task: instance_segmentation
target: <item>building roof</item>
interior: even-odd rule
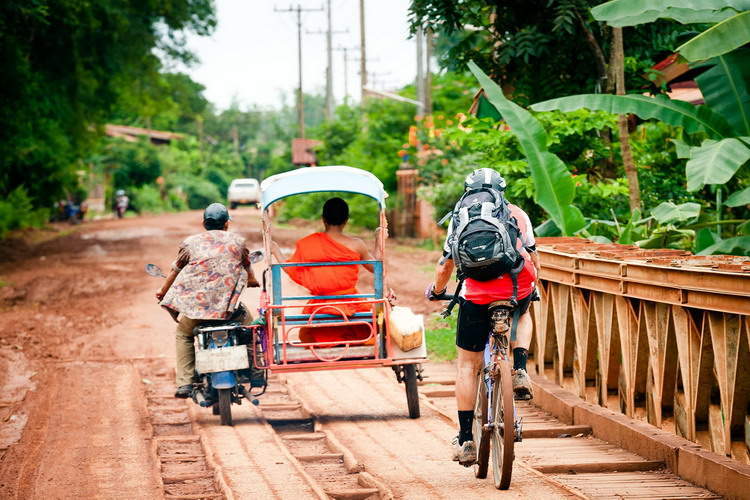
[[[124,125],[110,124],[105,124],[105,134],[108,136],[121,138],[129,142],[135,142],[140,137],[147,136],[154,144],[162,144],[171,142],[171,140],[179,140],[185,137],[181,134],[172,132],[149,129]]]

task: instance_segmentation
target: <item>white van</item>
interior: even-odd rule
[[[242,204],[252,204],[254,205],[260,202],[260,189],[258,180],[253,178],[246,178],[244,179],[234,179],[229,186],[227,196],[230,208],[233,209]]]

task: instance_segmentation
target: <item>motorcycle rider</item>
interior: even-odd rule
[[[470,465],[476,461],[477,452],[472,433],[472,427],[477,389],[477,375],[483,364],[483,352],[492,328],[489,313],[489,304],[495,301],[508,300],[513,296],[512,277],[507,273],[486,282],[466,278],[460,297],[456,339],[457,351],[457,372],[455,389],[460,429],[458,435],[454,440],[454,459],[463,465]],[[533,395],[530,381],[526,369],[526,364],[533,326],[529,306],[531,301],[536,295],[536,280],[539,274],[539,265],[532,225],[527,214],[517,206],[508,203],[510,215],[514,218],[520,232],[517,244],[519,253],[524,260],[523,265],[517,277],[517,307],[519,311],[516,341],[511,343],[513,350],[513,388],[516,399],[531,399]],[[429,300],[438,300],[446,292],[448,283],[455,268],[450,243],[454,226],[450,223],[443,254],[437,265],[435,279],[426,292]],[[505,180],[494,169],[482,168],[474,171],[465,178],[465,192],[485,187],[503,193],[505,189]]]
[[[176,398],[189,398],[192,392],[195,374],[194,327],[205,320],[224,320],[238,316],[237,320],[245,323],[249,318],[249,313],[240,307],[239,298],[245,286],[256,287],[260,286],[253,273],[245,240],[240,235],[228,231],[230,217],[226,207],[219,203],[213,203],[206,208],[203,215],[203,225],[206,231],[186,238],[180,245],[178,255],[163,286],[156,294],[161,306],[168,310],[178,323],[176,334]]]
[[[121,189],[116,191],[115,196],[115,207],[116,213],[118,218],[123,218],[125,213],[129,206],[129,198],[126,194],[124,190]]]

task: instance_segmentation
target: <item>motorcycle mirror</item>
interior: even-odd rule
[[[251,252],[249,256],[249,258],[250,262],[254,264],[255,263],[261,262],[265,257],[263,250],[256,250],[252,252]]]
[[[154,264],[146,264],[145,269],[146,273],[154,277],[160,277],[165,278],[166,276],[158,266]]]

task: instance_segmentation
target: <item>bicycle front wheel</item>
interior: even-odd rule
[[[499,489],[508,489],[511,481],[513,460],[514,460],[514,441],[515,435],[514,422],[515,416],[510,364],[508,360],[498,359],[497,364],[498,374],[494,381],[490,411],[493,416],[493,427],[491,435],[492,459],[492,465],[495,487]]]

